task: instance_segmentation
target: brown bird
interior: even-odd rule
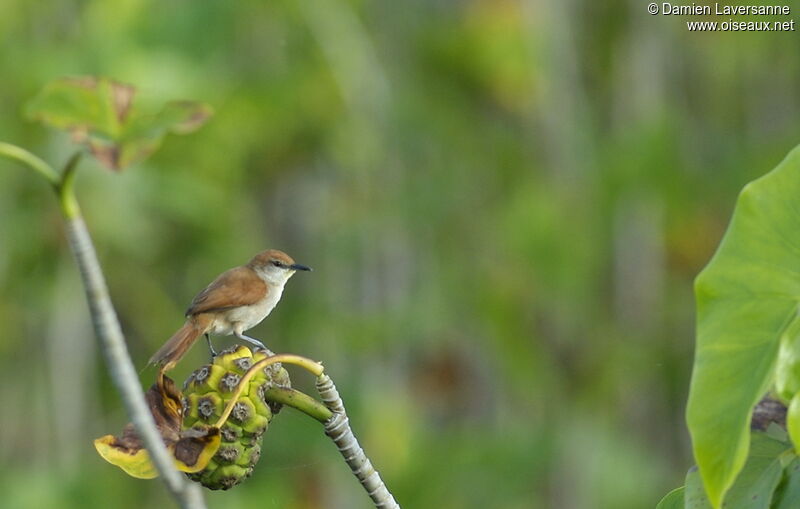
[[[195,297],[185,315],[187,319],[185,323],[151,358],[149,362],[160,365],[162,372],[172,369],[198,338],[204,334],[214,356],[209,334],[233,335],[263,349],[264,345],[256,339],[247,336],[242,333],[256,326],[269,315],[280,299],[286,282],[297,270],[312,271],[309,267],[295,263],[291,257],[279,250],[266,250],[256,255],[247,264],[225,271]]]

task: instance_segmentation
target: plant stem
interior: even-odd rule
[[[80,209],[74,191],[74,182],[77,167],[83,152],[76,152],[68,161],[66,164],[59,181],[55,186],[62,212],[65,218],[68,220],[81,217]]]
[[[374,468],[351,430],[344,406],[340,396],[333,382],[328,375],[322,374],[317,379],[316,386],[325,405],[333,412],[333,416],[325,423],[325,432],[334,442],[352,471],[369,495],[377,508],[400,508],[378,473]]]
[[[326,407],[313,398],[304,393],[291,388],[277,387],[273,387],[265,391],[265,399],[268,401],[282,404],[296,409],[323,423],[329,420],[334,414]]]
[[[199,486],[186,479],[174,468],[172,459],[166,448],[145,400],[136,371],[131,360],[117,316],[112,304],[102,270],[88,230],[80,212],[73,185],[75,172],[81,153],[76,153],[67,163],[61,176],[48,164],[28,151],[0,141],[0,155],[24,164],[44,177],[55,188],[66,223],[66,231],[70,246],[80,271],[94,328],[112,380],[121,395],[126,410],[149,453],[151,460],[160,474],[167,488],[183,509],[205,509],[205,503]]]
[[[52,186],[57,186],[61,180],[57,172],[47,163],[38,157],[26,150],[16,146],[4,142],[0,142],[0,155],[12,160],[22,163],[37,172],[47,180]]]
[[[124,405],[129,416],[146,447],[153,463],[171,494],[184,509],[200,509],[205,507],[199,487],[184,478],[175,468],[146,403],[136,371],[131,360],[119,322],[111,301],[102,271],[88,231],[81,215],[66,219],[67,234],[72,251],[77,262],[85,289],[93,324],[112,380],[120,393]]]

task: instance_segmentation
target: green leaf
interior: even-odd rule
[[[714,507],[720,507],[723,498],[744,464],[748,451],[749,421],[752,408],[774,379],[781,335],[796,318],[800,293],[800,206],[797,198],[800,194],[800,151],[796,148],[770,173],[745,186],[738,199],[731,223],[715,255],[696,280],[697,322],[696,352],[687,411],[687,420],[693,443],[694,453],[709,499]]]
[[[787,430],[796,451],[800,448],[800,422],[800,391],[792,398],[787,411]]]
[[[769,509],[774,490],[775,491],[781,478],[783,469],[781,462],[781,455],[791,448],[790,444],[775,439],[762,432],[754,432],[751,436],[750,452],[744,467],[724,499],[726,509]]]
[[[187,134],[194,131],[203,125],[213,112],[210,106],[200,103],[188,101],[171,101],[166,103],[160,112],[143,124],[146,129],[165,129],[177,134]]]
[[[712,507],[708,500],[703,486],[703,482],[697,467],[691,467],[688,472],[685,481],[684,504],[685,509],[711,509]]]
[[[784,474],[785,481],[780,490],[775,493],[775,501],[773,509],[795,509],[800,507],[800,458],[795,458],[786,468]]]
[[[785,453],[791,449],[790,444],[776,439],[763,432],[752,432],[750,453],[741,472],[725,497],[725,509],[768,509],[782,476],[783,467],[782,460]],[[694,467],[687,473],[684,497],[684,504],[686,509],[708,509],[712,507],[706,495],[698,469]]]
[[[796,316],[781,336],[776,371],[775,387],[778,395],[786,401],[791,400],[800,389],[800,320]]]
[[[789,443],[790,439],[787,431],[775,422],[770,422],[767,428],[764,432],[771,438],[780,442]]]
[[[660,501],[656,507],[656,509],[684,509],[684,487],[680,487],[675,489],[671,491]]]
[[[27,114],[32,118],[54,127],[71,132],[73,141],[86,145],[95,157],[106,167],[117,170],[144,159],[153,153],[159,146],[167,133],[186,134],[198,128],[213,114],[211,108],[205,104],[187,101],[175,101],[165,104],[159,112],[151,113],[138,111],[134,102],[136,88],[106,78],[80,77],[76,78],[61,78],[47,85],[27,106]]]
[[[111,136],[118,133],[122,124],[130,110],[131,103],[135,90],[130,86],[108,80],[89,77],[77,77],[75,78],[62,78],[49,83],[27,106],[28,115],[45,123],[55,127],[72,131],[79,131],[91,128]]]

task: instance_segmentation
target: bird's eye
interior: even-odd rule
[[[285,265],[281,262],[277,260],[274,260],[270,263],[275,266],[281,268],[285,267],[283,266]]]

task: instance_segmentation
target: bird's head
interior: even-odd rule
[[[269,283],[282,285],[297,271],[312,271],[310,267],[296,263],[292,258],[282,251],[271,249],[257,254],[247,265],[257,272]]]

